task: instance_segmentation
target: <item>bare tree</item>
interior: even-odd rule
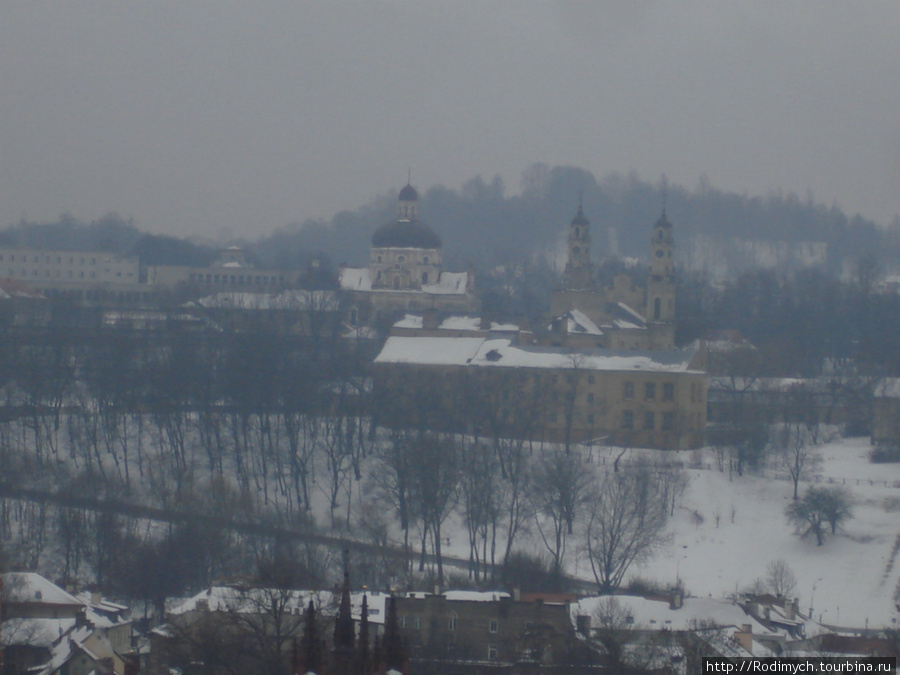
[[[821,458],[816,450],[809,430],[806,425],[798,421],[782,423],[775,434],[774,440],[779,446],[781,464],[789,473],[793,486],[793,499],[798,500],[799,482],[813,474],[821,462]]]
[[[620,585],[629,567],[636,562],[647,559],[665,542],[666,506],[657,487],[645,467],[607,475],[591,497],[589,505],[590,514],[585,533],[586,547],[595,580],[603,591],[611,591]]]
[[[769,589],[778,597],[788,597],[793,591],[796,586],[797,580],[786,560],[778,559],[770,562],[766,569],[766,579]]]
[[[534,478],[532,486],[532,498],[537,529],[546,548],[553,557],[554,570],[557,574],[562,572],[568,537],[574,532],[574,523],[587,496],[587,492],[592,476],[579,452],[570,451],[556,451],[543,455],[537,462],[534,468]]]

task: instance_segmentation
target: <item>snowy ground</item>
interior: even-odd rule
[[[838,534],[819,548],[813,540],[800,540],[784,519],[784,510],[792,495],[792,482],[770,470],[763,476],[733,476],[719,471],[713,451],[702,452],[702,469],[688,469],[692,481],[683,506],[669,523],[672,539],[666,550],[634,573],[645,578],[673,583],[678,575],[691,596],[723,598],[765,576],[768,563],[780,558],[788,562],[798,581],[793,594],[800,598],[801,612],[807,613],[812,601],[816,618],[829,625],[864,628],[891,625],[897,617],[892,597],[900,572],[900,565],[894,566],[894,546],[900,532],[900,464],[871,464],[868,459],[869,438],[855,438],[835,441],[819,449],[823,460],[817,480],[845,486],[854,497],[854,516]],[[686,466],[695,465],[700,453],[677,453]],[[703,517],[702,523],[690,513],[692,509]],[[578,572],[585,573],[583,562]],[[801,495],[807,484],[801,484]]]

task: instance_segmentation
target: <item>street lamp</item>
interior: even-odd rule
[[[822,578],[817,578],[814,582],[812,586],[810,599],[809,618],[814,621],[813,612],[813,605],[814,593],[817,585],[819,581],[822,581]]]
[[[680,588],[680,563],[689,556],[684,555],[676,562],[676,588]]]

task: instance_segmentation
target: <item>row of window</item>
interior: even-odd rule
[[[410,617],[403,616],[399,617],[399,628],[411,628],[417,630],[421,630],[421,616],[416,616]],[[499,627],[499,621],[496,619],[490,619],[488,625],[488,632],[494,634],[498,633]],[[454,632],[457,630],[458,620],[456,616],[451,616],[448,621],[448,630]]]
[[[644,382],[644,400],[655,400],[657,396],[657,382]],[[664,382],[662,390],[662,401],[674,401],[675,384],[671,382]],[[630,381],[623,382],[623,399],[630,400],[635,398],[635,389],[634,382]]]
[[[672,431],[675,427],[675,413],[672,411],[662,412],[662,423],[660,427],[662,431]],[[643,430],[656,430],[657,416],[655,412],[651,411],[645,411],[643,418]],[[635,413],[631,410],[623,410],[622,429],[631,430],[635,429]]]
[[[28,270],[24,269],[19,270],[18,276],[14,268],[9,268],[8,275],[13,278],[51,278],[51,270],[47,269],[43,270],[43,275],[41,275],[41,271],[36,269],[32,270],[30,275]],[[85,271],[78,271],[77,276],[73,270],[68,270],[66,275],[62,275],[62,270],[54,270],[53,278],[58,279],[64,278],[69,279],[96,279],[98,274],[92,270],[87,277]],[[133,272],[128,272],[124,274],[125,278],[133,278]],[[123,274],[120,270],[114,273],[117,278],[122,278]],[[104,269],[103,272],[109,274],[109,269]]]
[[[209,273],[191,273],[189,276],[191,282],[210,283],[239,284],[258,285],[276,285],[284,282],[284,276],[267,276],[215,274]]]

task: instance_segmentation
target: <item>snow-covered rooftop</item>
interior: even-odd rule
[[[386,342],[375,363],[405,363],[410,364],[562,369],[613,371],[689,372],[689,366],[693,353],[680,351],[658,352],[598,350],[571,352],[556,348],[515,345],[507,338],[459,337],[454,338],[391,336]]]
[[[20,603],[38,603],[52,605],[75,605],[80,607],[84,604],[72,595],[68,593],[39,574],[30,572],[11,572],[3,575],[3,584],[7,597],[7,602]]]

